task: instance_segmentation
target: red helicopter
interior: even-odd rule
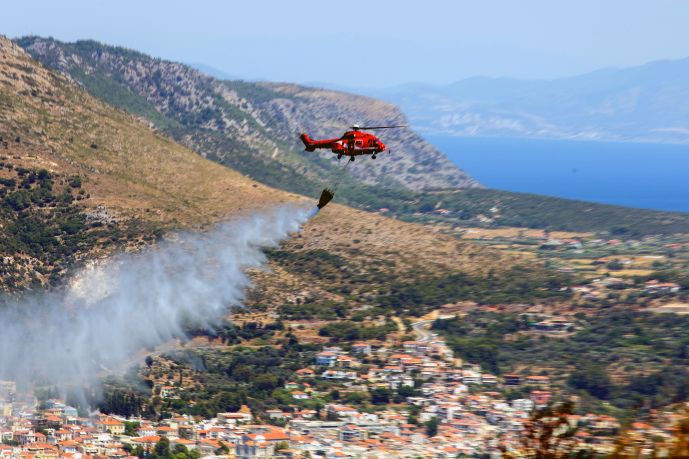
[[[363,155],[371,155],[372,159],[376,159],[376,155],[386,150],[385,144],[372,134],[361,131],[365,130],[386,129],[408,127],[403,125],[389,126],[363,126],[353,125],[350,131],[345,132],[340,138],[322,140],[313,140],[304,132],[300,137],[305,146],[306,151],[312,152],[319,148],[330,149],[333,153],[337,155],[338,160],[345,156],[350,156],[350,161],[354,161],[356,156]]]

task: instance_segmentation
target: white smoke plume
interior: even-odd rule
[[[209,327],[227,314],[231,307],[241,304],[250,281],[245,269],[263,265],[266,260],[262,249],[275,246],[291,233],[297,231],[317,210],[294,206],[284,206],[265,212],[220,225],[211,231],[200,233],[180,233],[151,249],[135,254],[121,254],[104,263],[78,273],[71,281],[66,292],[30,296],[0,308],[0,379],[17,381],[20,385],[49,384],[59,388],[74,387],[94,387],[104,369],[115,371],[130,363],[135,354],[145,348],[150,348],[174,338],[184,338],[184,326]]]

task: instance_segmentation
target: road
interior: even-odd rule
[[[424,342],[433,340],[437,338],[437,334],[433,332],[429,331],[430,325],[437,319],[432,319],[428,320],[423,320],[413,323],[412,326],[413,331],[417,334],[417,341]],[[450,319],[456,316],[452,314],[450,315],[444,315],[436,317],[439,319]]]
[[[416,333],[417,337],[417,341],[421,342],[425,342],[430,341],[435,338],[435,334],[427,330],[434,321],[435,320],[421,320],[423,321],[416,322],[412,324],[412,330]]]

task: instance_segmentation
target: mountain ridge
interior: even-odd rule
[[[139,52],[90,41],[67,43],[36,37],[24,37],[15,41],[42,63],[68,74],[93,94],[119,107],[146,118],[168,135],[205,156],[227,165],[267,184],[300,193],[312,193],[336,179],[339,174],[337,163],[329,152],[304,153],[296,134],[305,131],[315,137],[335,137],[353,123],[378,124],[406,124],[406,119],[398,109],[388,103],[366,97],[284,83],[276,83],[218,80],[186,65],[151,57]],[[475,187],[479,184],[450,162],[445,156],[409,128],[386,132],[385,140],[393,152],[393,156],[382,155],[381,160],[360,162],[349,168],[348,186],[375,186],[386,185],[411,189]]]

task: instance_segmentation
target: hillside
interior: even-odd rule
[[[205,156],[229,166],[265,184],[314,197],[322,187],[338,181],[339,171],[332,155],[314,156],[305,153],[294,135],[303,129],[322,137],[334,135],[353,120],[360,122],[391,123],[403,122],[404,118],[397,108],[381,101],[333,91],[321,90],[286,84],[219,81],[185,65],[156,59],[134,51],[85,41],[69,44],[49,39],[27,37],[16,41],[42,63],[66,72],[95,96],[145,119],[157,129]],[[387,130],[384,138],[393,149],[392,157],[385,155],[376,162],[366,159],[349,166],[341,181],[336,200],[367,210],[390,208],[396,216],[413,221],[434,221],[418,215],[429,213],[441,202],[460,216],[460,223],[480,218],[496,205],[502,209],[501,215],[490,222],[491,226],[517,225],[528,227],[620,233],[622,227],[628,235],[682,232],[688,217],[680,214],[637,210],[477,188],[475,183],[456,169],[436,150],[411,130]],[[454,189],[439,196],[417,189],[422,187]],[[492,98],[510,98],[497,90]],[[412,106],[413,122],[418,122],[417,113]],[[470,187],[467,193],[455,193],[463,187]],[[491,125],[480,120],[482,130]],[[423,102],[424,106],[433,108],[435,104]],[[477,94],[492,94],[475,89]],[[473,90],[462,93],[467,97]]]
[[[689,58],[680,60],[652,62],[638,67],[602,70],[574,77],[549,80],[525,80],[502,78],[475,77],[444,86],[414,84],[367,93],[399,105],[410,118],[413,125],[425,132],[443,133],[461,136],[498,136],[683,143],[689,142]]]
[[[147,243],[167,230],[178,228],[198,228],[233,216],[282,203],[305,201],[303,197],[268,187],[201,156],[169,139],[128,113],[113,108],[93,97],[65,76],[40,66],[18,46],[0,36],[0,153],[7,172],[3,174],[3,227],[23,230],[7,232],[2,254],[10,265],[30,273],[37,264],[56,280],[75,262],[131,244]],[[421,227],[331,204],[285,249],[295,253],[317,250],[342,257],[367,269],[365,261],[389,262],[397,275],[419,271],[431,276],[438,272],[461,272],[481,275],[501,258],[480,248],[445,237]],[[267,281],[277,285],[284,280],[289,284],[281,293],[319,287],[319,282],[330,282],[316,273],[307,281],[296,276],[268,276]],[[70,245],[69,233],[82,236]],[[27,285],[31,280],[17,278],[16,284]],[[34,282],[45,284],[44,276],[38,276]],[[68,221],[55,220],[62,214]]]
[[[422,194],[408,193],[382,194],[380,198],[388,213],[404,220],[446,225],[496,227],[523,227],[552,230],[593,232],[603,235],[626,239],[655,235],[685,234],[689,232],[689,213],[658,211],[595,203],[531,194],[488,189],[469,189],[467,190],[428,192]]]
[[[36,59],[71,76],[96,97],[147,119],[163,132],[206,157],[220,162],[266,184],[305,194],[314,194],[325,184],[332,183],[338,173],[337,163],[329,152],[305,153],[298,139],[299,132],[308,132],[314,137],[337,137],[354,122],[365,125],[406,124],[406,118],[395,106],[375,99],[337,92],[286,84],[221,81],[183,64],[158,59],[127,49],[109,46],[92,41],[69,43],[36,37],[26,37],[16,41]],[[364,159],[349,167],[346,188],[366,189],[368,194],[376,192],[363,185],[381,185],[413,189],[475,187],[477,183],[456,167],[437,150],[410,129],[386,130],[385,141],[394,153],[380,162]]]

